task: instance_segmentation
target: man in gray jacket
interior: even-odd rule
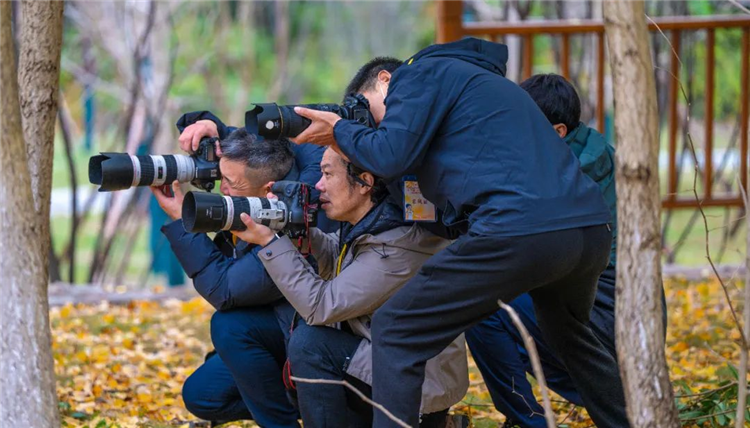
[[[235,234],[245,241],[264,246],[259,256],[267,271],[284,295],[304,320],[291,334],[288,351],[292,374],[297,377],[349,381],[369,396],[372,380],[371,315],[413,276],[427,259],[448,245],[448,241],[405,221],[401,207],[390,201],[383,181],[347,162],[331,148],[324,153],[321,164],[322,178],[315,187],[321,192],[321,206],[330,219],[341,221],[344,225],[338,233],[326,234],[316,229],[310,231],[312,251],[318,263],[319,274],[315,273],[288,237],[277,237],[270,229],[254,223],[246,214],[241,215],[248,229]],[[468,375],[464,338],[460,336],[439,355],[427,362],[421,408],[422,417],[421,426],[440,427],[445,425],[447,409],[462,399],[468,387]],[[371,425],[372,410],[342,386],[298,382],[296,386],[301,414],[306,427],[354,427]]]

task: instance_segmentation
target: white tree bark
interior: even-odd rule
[[[643,1],[613,0],[604,3],[604,18],[613,78],[616,136],[617,140],[616,169],[618,207],[618,254],[616,316],[616,342],[621,375],[623,380],[629,420],[634,428],[679,427],[679,420],[665,358],[662,313],[660,242],[660,204],[658,173],[658,116],[654,76]]]
[[[19,75],[16,70],[14,46],[11,28],[11,2],[1,1],[0,6],[0,95],[3,101],[0,105],[0,178],[0,250],[0,270],[4,278],[0,282],[2,327],[0,331],[0,371],[3,375],[3,386],[0,390],[0,421],[9,426],[46,428],[60,426],[58,410],[48,311],[47,289],[48,281],[49,211],[50,180],[52,164],[51,149],[56,108],[62,17],[62,2],[24,2],[21,9],[25,16],[23,25],[27,30],[22,30]],[[29,162],[24,137],[19,96],[24,97],[24,118],[29,129],[40,134],[32,137]],[[25,87],[20,95],[17,77],[23,76]],[[42,210],[42,216],[37,210],[34,199]],[[31,162],[34,170],[28,169]]]

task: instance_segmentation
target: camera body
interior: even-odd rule
[[[259,197],[238,197],[224,196],[203,192],[188,192],[185,196],[182,208],[182,219],[186,231],[193,232],[242,231],[247,228],[239,217],[242,212],[247,213],[255,222],[284,233],[291,237],[305,236],[309,227],[314,227],[317,222],[317,206],[310,205],[310,187],[304,183],[291,181],[280,181],[273,184],[272,191],[279,199],[271,199]]]
[[[138,186],[156,186],[169,185],[175,180],[182,183],[189,182],[196,187],[209,191],[215,187],[215,181],[221,179],[218,156],[216,154],[215,143],[218,138],[203,138],[200,143],[194,155],[150,155],[142,156],[108,152],[93,156],[89,159],[89,181],[100,186],[99,191],[111,191],[122,190]]]
[[[278,105],[274,103],[256,104],[254,108],[245,113],[245,126],[248,132],[272,139],[296,137],[310,125],[311,121],[295,113],[294,109],[295,105]],[[363,125],[375,128],[374,119],[369,110],[369,101],[361,94],[352,93],[346,96],[342,104],[318,104],[298,105],[296,106],[322,111],[332,112],[347,120],[354,120]]]
[[[221,179],[221,175],[219,165],[219,158],[216,153],[216,143],[219,139],[214,137],[201,139],[199,146],[195,152],[191,157],[194,161],[195,167],[195,178],[190,182],[194,186],[203,189],[209,192],[215,188],[215,182]]]

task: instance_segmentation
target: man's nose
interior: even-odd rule
[[[321,179],[316,183],[315,188],[317,190],[321,192],[324,192],[324,188],[323,179],[321,176]]]

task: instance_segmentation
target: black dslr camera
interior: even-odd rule
[[[310,125],[311,121],[295,113],[293,108],[297,106],[316,110],[332,112],[344,119],[356,121],[363,125],[375,128],[375,122],[369,110],[369,102],[363,95],[353,93],[346,96],[342,104],[278,105],[274,103],[262,104],[255,104],[255,108],[245,113],[245,126],[248,132],[268,138],[273,139],[296,137]]]
[[[215,187],[215,181],[221,179],[219,160],[215,150],[215,143],[218,138],[203,138],[200,143],[194,155],[157,155],[137,156],[124,153],[101,153],[90,158],[89,165],[89,179],[92,184],[100,185],[99,191],[115,191],[137,186],[153,186],[170,185],[175,179],[181,183],[189,182],[196,187],[209,191]]]
[[[271,199],[259,197],[233,197],[201,192],[188,192],[185,196],[182,208],[182,218],[186,232],[243,231],[246,227],[239,217],[242,212],[246,213],[257,223],[267,226],[273,230],[283,232],[293,238],[306,235],[308,228],[316,226],[317,218],[317,205],[310,205],[310,187],[304,183],[291,181],[280,181],[273,184],[271,190],[279,199]]]

